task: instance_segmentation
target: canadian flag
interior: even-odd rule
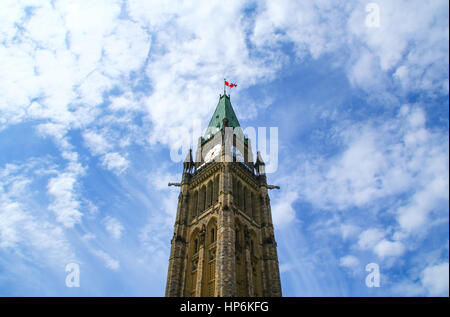
[[[237,87],[237,84],[231,83],[230,83],[227,81],[225,81],[225,85],[231,88],[236,87]]]

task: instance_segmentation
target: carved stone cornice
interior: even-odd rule
[[[249,171],[238,163],[230,165],[232,166],[232,171],[244,181],[251,186],[254,190],[259,191],[259,185],[257,180],[255,176]]]
[[[198,185],[203,183],[203,182],[214,174],[221,169],[221,165],[223,165],[219,162],[211,162],[213,163],[209,163],[193,176],[191,180],[190,187],[193,188],[197,187]]]

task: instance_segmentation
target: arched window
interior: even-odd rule
[[[248,215],[253,219],[254,219],[254,214],[253,216],[254,208],[253,204],[254,200],[254,195],[252,191],[249,196],[250,200],[248,206],[249,204],[249,211]]]
[[[212,204],[212,200],[213,186],[213,182],[211,181],[209,181],[207,185],[206,198],[206,200],[205,209],[209,208]]]
[[[218,201],[219,189],[219,181],[220,179],[218,174],[214,179],[214,183],[213,198],[213,203],[216,203]]]
[[[257,195],[252,195],[252,216],[254,220],[258,223],[259,223],[259,217],[258,210],[257,199]]]
[[[242,211],[244,208],[244,186],[239,183],[240,187],[239,185],[239,205]]]
[[[215,217],[211,218],[206,227],[205,235],[205,239],[207,246],[205,249],[204,259],[205,259],[204,265],[202,286],[202,290],[201,292],[202,296],[215,296],[216,274],[216,254],[217,232],[217,223]]]
[[[242,187],[240,182],[238,180],[237,185],[237,206],[240,208],[242,208]]]
[[[190,203],[190,215],[191,219],[194,219],[197,215],[197,210],[198,196],[198,192],[196,191],[192,193],[192,197]]]
[[[237,181],[236,177],[233,177],[233,201],[235,205],[238,205],[238,196],[237,185]]]
[[[247,190],[246,186],[243,186],[243,202],[242,206],[244,214],[245,213],[247,213]]]
[[[197,215],[199,215],[205,210],[206,196],[206,187],[204,186],[203,185],[199,191],[198,196],[197,213]]]

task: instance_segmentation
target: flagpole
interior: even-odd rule
[[[226,79],[224,77],[224,97],[226,94],[226,88],[225,83]]]

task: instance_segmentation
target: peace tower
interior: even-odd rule
[[[168,183],[180,188],[174,232],[172,240],[166,288],[166,296],[222,296],[281,296],[281,287],[278,260],[268,189],[280,187],[266,184],[265,165],[259,151],[254,163],[250,140],[244,136],[230,101],[230,96],[223,92],[204,136],[199,138],[194,162],[191,149],[184,162],[181,183]]]

